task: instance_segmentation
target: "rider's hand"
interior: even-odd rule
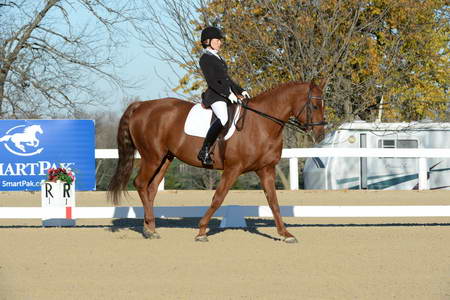
[[[248,92],[247,91],[243,91],[242,93],[242,97],[243,96],[248,99],[250,99],[250,96]]]
[[[237,97],[234,93],[230,93],[230,96],[229,94],[228,98],[232,103],[236,103],[238,102],[238,98]]]

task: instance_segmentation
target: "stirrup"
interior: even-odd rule
[[[208,147],[202,147],[202,148],[198,154],[197,158],[201,161],[203,165],[205,165],[209,166],[213,165],[213,161],[210,156]]]

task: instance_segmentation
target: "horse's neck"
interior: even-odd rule
[[[294,106],[294,94],[292,89],[296,87],[294,86],[284,90],[280,88],[275,93],[263,95],[263,96],[255,101],[255,108],[267,114],[283,121],[287,121],[291,115],[292,109],[293,104]]]

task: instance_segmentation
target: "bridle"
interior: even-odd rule
[[[311,84],[308,90],[308,97],[306,102],[301,109],[298,114],[294,118],[290,118],[288,121],[284,121],[275,117],[269,115],[263,112],[257,110],[250,107],[244,102],[238,102],[242,107],[270,120],[278,124],[283,127],[286,126],[292,128],[296,130],[307,131],[310,127],[327,125],[328,123],[324,121],[318,122],[312,122],[312,112],[314,105],[312,102],[313,99],[322,100],[322,107],[324,107],[324,101],[322,96],[313,96],[311,93]],[[298,117],[306,110],[306,123],[303,124],[298,121]]]
[[[322,107],[324,107],[324,101],[322,97],[323,96],[313,96],[311,93],[311,86],[310,84],[308,91],[308,97],[306,103],[295,117],[294,119],[291,119],[287,122],[292,122],[292,124],[301,129],[306,130],[310,127],[327,125],[327,122],[323,121],[319,122],[312,122],[312,112],[314,108],[314,104],[312,103],[312,99],[321,100],[322,104]],[[306,108],[306,123],[303,124],[298,121],[299,116],[305,111]]]

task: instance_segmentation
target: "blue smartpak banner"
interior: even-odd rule
[[[75,173],[76,181],[76,190],[95,190],[96,181],[95,174],[95,130],[94,121],[90,120],[0,120],[0,191],[39,191],[41,181],[46,179],[48,168],[69,168]]]

